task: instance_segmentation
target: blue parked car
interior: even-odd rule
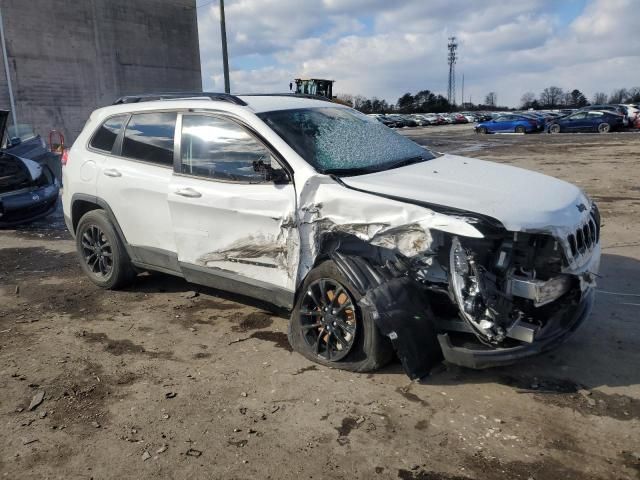
[[[547,124],[547,131],[550,133],[573,132],[592,132],[607,133],[611,131],[623,128],[624,124],[624,118],[622,115],[608,111],[589,110],[589,111],[582,110],[567,116],[553,120]]]
[[[538,127],[536,119],[516,114],[502,114],[492,120],[480,123],[475,127],[476,133],[486,134],[487,133],[530,133],[536,131]]]

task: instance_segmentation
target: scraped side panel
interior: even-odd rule
[[[282,288],[294,290],[296,270],[291,267],[296,264],[299,250],[297,232],[293,227],[293,219],[295,212],[295,193],[293,185],[247,184],[201,180],[195,178],[175,176],[168,196],[180,263],[211,269],[211,273],[222,270],[252,279],[261,280]],[[201,196],[193,198],[182,196],[175,193],[189,189],[198,192]]]

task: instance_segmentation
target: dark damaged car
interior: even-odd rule
[[[265,300],[291,310],[289,340],[294,349],[315,362],[355,371],[370,371],[385,365],[396,353],[409,377],[423,377],[441,359],[475,369],[511,363],[557,347],[587,318],[592,307],[600,256],[600,218],[597,207],[578,187],[538,173],[480,160],[431,152],[363,114],[331,102],[286,96],[199,94],[197,99],[173,95],[123,98],[116,105],[95,111],[71,150],[64,172],[63,206],[68,227],[75,236],[81,266],[92,281],[103,288],[119,288],[130,283],[138,271],[159,270],[194,282]]]
[[[21,142],[16,142],[14,136],[14,142],[2,146],[7,147],[0,149],[0,227],[9,227],[30,222],[51,214],[55,209],[59,194],[59,184],[49,167],[40,163],[20,156],[16,153]],[[0,112],[0,131],[3,139],[8,112]]]

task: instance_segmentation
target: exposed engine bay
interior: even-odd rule
[[[557,300],[578,285],[570,276],[562,273],[563,259],[557,243],[552,237],[541,235],[514,234],[513,239],[493,240],[489,239],[475,240],[453,237],[448,252],[444,249],[441,267],[447,275],[440,280],[448,281],[447,294],[459,308],[459,315],[465,322],[461,325],[456,321],[457,330],[474,333],[481,342],[494,346],[502,344],[508,337],[532,343],[536,331],[543,326],[547,318],[540,318],[540,308]],[[418,274],[425,285],[430,288],[441,285],[431,285],[432,273],[419,270]]]
[[[468,347],[469,333],[481,344],[489,348],[508,348],[523,343],[532,343],[560,325],[553,325],[558,315],[579,304],[584,288],[593,285],[595,273],[587,270],[580,272],[571,271],[571,265],[581,255],[588,256],[599,244],[600,218],[595,203],[585,228],[579,227],[580,239],[576,244],[577,234],[569,234],[566,244],[548,234],[515,232],[508,234],[498,232],[490,233],[480,239],[452,236],[412,263],[415,279],[431,291],[439,294],[431,303],[438,321],[438,330],[456,332]]]

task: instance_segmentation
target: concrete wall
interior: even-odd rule
[[[41,135],[46,136],[51,129],[62,130],[69,143],[78,135],[92,110],[112,103],[117,97],[127,94],[163,91],[198,91],[202,88],[195,0],[0,0],[3,15],[8,54],[19,123],[31,123]],[[0,80],[0,109],[10,109],[5,71],[1,67]]]

